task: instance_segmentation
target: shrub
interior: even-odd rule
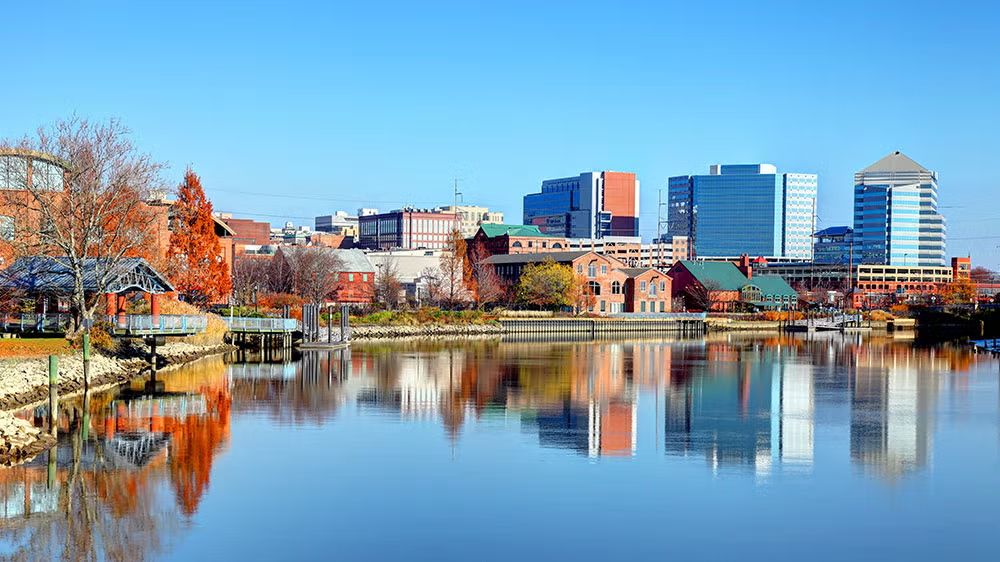
[[[113,325],[107,322],[95,322],[90,331],[91,350],[105,354],[111,354],[115,353],[117,344],[111,335],[114,328]],[[70,345],[75,349],[82,350],[83,344],[83,334],[80,333],[70,341]]]

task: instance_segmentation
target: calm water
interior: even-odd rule
[[[142,384],[93,396],[85,420],[82,398],[64,403],[59,448],[21,467],[0,471],[0,553],[13,559],[324,560],[613,560],[627,559],[852,560],[1000,560],[1000,400],[997,362],[954,347],[918,348],[903,340],[713,335],[706,341],[412,343],[356,347],[348,353],[311,354],[287,363],[209,359],[163,377],[160,390]]]

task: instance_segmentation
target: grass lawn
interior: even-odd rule
[[[50,355],[59,355],[70,353],[72,349],[67,340],[60,337],[52,338],[6,338],[0,339],[0,359],[17,358],[38,358]]]

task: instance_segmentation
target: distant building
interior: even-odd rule
[[[317,216],[314,220],[315,231],[343,236],[356,237],[358,232],[358,217],[349,215],[343,211],[338,211],[332,215]]]
[[[270,242],[271,228],[269,223],[250,220],[233,218],[231,213],[219,213],[218,217],[236,233],[232,237],[233,244],[250,245],[268,245]]]
[[[690,258],[688,239],[682,236],[672,237],[663,236],[659,242],[648,243],[644,244],[639,237],[607,237],[600,239],[571,239],[567,240],[569,250],[591,250],[617,259],[630,267],[653,267],[666,269],[673,265],[676,261]]]
[[[497,212],[491,212],[487,207],[468,205],[460,205],[456,206],[445,206],[440,209],[446,213],[455,213],[458,217],[462,237],[467,239],[475,236],[480,226],[486,224],[502,224],[504,220],[503,213]]]
[[[945,265],[945,219],[937,210],[937,173],[925,168],[897,151],[855,174],[854,205],[854,232],[855,250],[861,251],[861,262],[865,264],[932,267]]]
[[[568,249],[566,239],[542,233],[537,226],[497,224],[482,224],[470,241],[474,244],[483,247],[489,255],[506,254],[519,254],[558,251],[564,251]]]
[[[541,192],[523,196],[523,224],[537,226],[543,233],[570,238],[602,238],[606,236],[639,236],[640,198],[640,185],[634,173],[604,171],[583,173],[578,176],[542,181]]]
[[[374,250],[409,249],[438,249],[447,247],[451,236],[457,226],[455,213],[445,213],[440,209],[416,209],[410,207],[379,214],[359,216],[359,248]]]
[[[855,257],[854,252],[854,244],[853,229],[846,226],[834,226],[814,233],[813,263],[822,265],[841,264],[849,264],[853,258],[854,263],[860,263],[860,247]]]
[[[812,234],[815,230],[815,210],[817,191],[817,174],[781,173],[771,164],[712,165],[708,175],[677,176],[668,179],[668,235],[685,236],[692,240],[693,254],[702,257],[734,256],[744,254],[763,256],[812,259]]]

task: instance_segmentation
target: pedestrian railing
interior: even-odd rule
[[[223,320],[226,324],[230,332],[257,333],[288,333],[299,331],[298,320],[289,318],[263,318],[241,317],[223,317]]]
[[[204,333],[207,328],[207,315],[180,315],[164,314],[156,315],[132,314],[119,316],[108,316],[107,321],[114,326],[114,333],[121,335],[174,335]]]
[[[54,313],[50,314],[2,314],[2,331],[8,333],[15,332],[26,333],[30,332],[35,333],[49,332],[54,333],[63,333],[67,331],[70,325],[72,318],[69,313]]]

